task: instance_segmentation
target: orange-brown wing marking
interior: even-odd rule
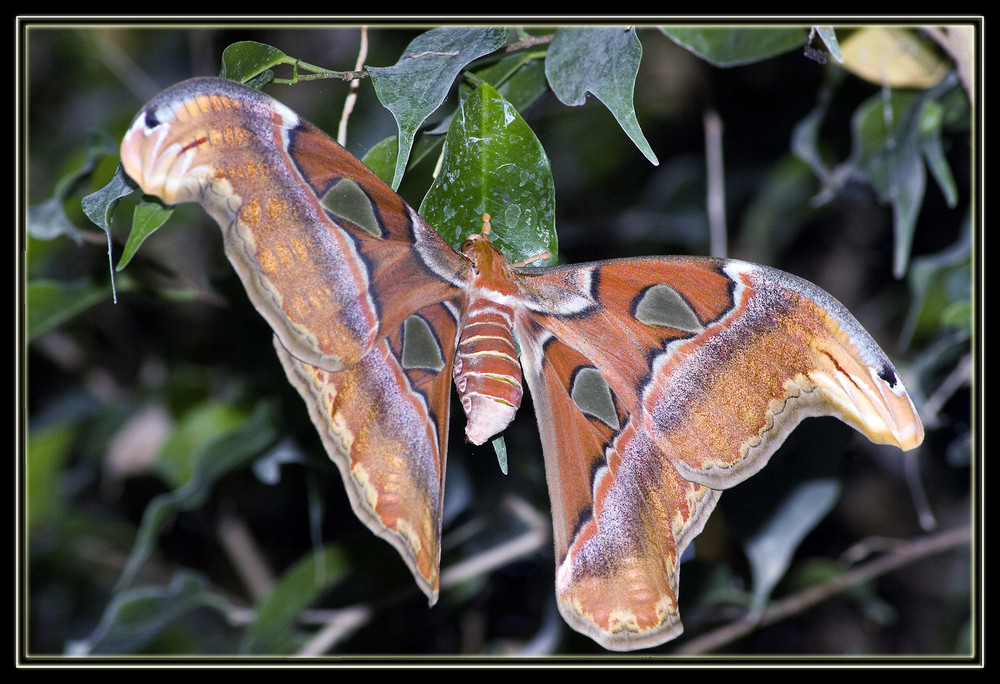
[[[700,531],[717,501],[717,492],[683,479],[623,406],[591,362],[523,316],[518,327],[525,373],[533,398],[543,446],[553,517],[556,559],[556,590],[560,612],[571,626],[611,650],[631,650],[655,645],[675,637],[681,630],[677,601],[680,554]]]
[[[159,94],[141,111],[124,138],[121,151],[124,170],[148,194],[158,196],[166,203],[199,202],[222,227],[227,255],[243,281],[251,301],[270,324],[286,350],[301,361],[330,371],[354,364],[406,317],[430,304],[456,297],[465,259],[437,238],[426,224],[365,167],[331,139],[282,104],[255,90],[224,79],[202,78],[183,82]],[[331,212],[335,197],[329,195],[332,179],[343,173],[360,174],[345,178],[343,188],[354,187],[354,206],[342,210],[347,220]],[[353,210],[367,202],[369,221],[365,222]],[[349,221],[352,217],[364,223],[361,229]],[[371,226],[388,227],[377,232]]]
[[[359,257],[368,275],[369,287],[377,304],[382,331],[392,330],[407,317],[430,303],[452,299],[466,281],[469,262],[443,241],[437,233],[371,170],[323,132],[308,122],[304,121],[287,133],[289,159],[316,196],[332,222],[352,237]]]
[[[653,258],[516,272],[524,299],[517,317],[517,337],[541,432],[556,531],[557,593],[565,619],[609,649],[628,650],[656,645],[677,635],[681,628],[677,612],[678,558],[713,510],[719,491],[742,481],[761,468],[801,419],[813,415],[835,415],[876,441],[913,449],[923,439],[922,425],[894,368],[872,339],[837,301],[811,284],[775,270],[734,261],[679,258]]]
[[[875,441],[910,449],[922,442],[923,426],[894,367],[871,337],[838,301],[812,284],[780,271],[742,262],[691,258],[653,258],[613,261],[571,269],[538,269],[537,275],[523,276],[530,298],[526,304],[538,322],[600,369],[612,390],[686,478],[717,489],[733,486],[759,470],[798,422],[811,415],[834,415]]]
[[[275,346],[291,383],[299,390],[327,450],[339,468],[356,515],[375,533],[392,544],[408,563],[418,583],[433,604],[438,599],[441,521],[448,429],[451,373],[457,334],[456,305],[451,303],[434,305],[410,317],[361,361],[345,371],[324,371],[294,358],[275,339]]]
[[[641,395],[644,426],[686,479],[719,489],[735,485],[760,470],[796,425],[807,416],[832,415],[854,427],[873,441],[911,450],[923,440],[922,424],[895,368],[870,336],[836,300],[810,283],[773,269],[728,261],[721,267],[734,282],[732,311],[715,321],[706,321],[705,329],[690,339],[674,341],[652,359],[652,374]]]
[[[873,340],[838,302],[815,286],[778,271],[735,261],[682,258],[647,258],[543,269],[510,268],[486,240],[471,239],[468,254],[455,252],[380,179],[335,142],[283,105],[252,89],[223,79],[191,79],[161,93],[140,112],[121,144],[123,168],[144,190],[168,203],[199,202],[222,227],[227,253],[254,304],[274,330],[279,357],[341,472],[357,516],[400,551],[433,603],[438,591],[442,498],[451,376],[465,306],[479,297],[512,316],[539,422],[554,513],[559,606],[568,623],[611,649],[627,650],[660,644],[680,632],[676,601],[679,555],[701,529],[721,490],[759,471],[798,422],[811,415],[834,414],[874,441],[911,449],[923,440],[923,427],[896,371]],[[474,421],[477,441],[506,419]],[[460,381],[477,388],[472,375],[459,373]],[[470,331],[470,354],[481,347]]]

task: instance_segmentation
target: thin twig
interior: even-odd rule
[[[555,34],[548,34],[541,36],[533,36],[529,35],[522,39],[514,43],[512,43],[504,47],[504,51],[508,52],[512,52],[517,50],[537,46],[535,45],[545,44],[551,42]]]
[[[547,519],[537,514],[528,504],[518,497],[507,497],[503,505],[528,525],[528,529],[516,537],[475,555],[464,561],[456,563],[442,571],[440,581],[441,588],[449,588],[469,578],[481,575],[503,566],[516,559],[533,553],[547,544],[551,540],[550,532],[551,528]]]
[[[349,92],[345,101],[343,110],[338,129],[337,141],[343,146],[346,146],[347,130],[348,121],[352,112],[357,99],[360,80],[355,79],[350,82]],[[368,43],[366,27],[361,27],[359,51],[355,66],[355,72],[363,72],[362,68],[367,56]]]
[[[295,656],[306,657],[312,657],[324,655],[332,648],[372,620],[373,612],[370,606],[358,605],[336,610],[322,611],[310,611],[303,615],[303,622],[310,623],[317,621],[324,625],[296,652]]]
[[[217,527],[217,537],[245,587],[255,603],[265,596],[272,590],[275,583],[274,575],[266,558],[243,519],[229,512],[224,512]]]
[[[706,195],[707,211],[710,234],[710,252],[713,257],[725,258],[727,254],[727,232],[725,204],[724,162],[722,145],[723,123],[717,111],[710,110],[704,113],[703,119],[705,134],[707,190]]]
[[[970,527],[960,527],[908,541],[894,549],[891,553],[849,570],[829,582],[809,588],[772,604],[760,614],[756,613],[690,640],[679,647],[674,653],[678,655],[688,655],[708,653],[749,634],[762,627],[771,625],[794,615],[799,614],[848,588],[881,576],[919,560],[969,542],[970,538]]]

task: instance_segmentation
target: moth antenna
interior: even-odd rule
[[[533,262],[550,258],[550,253],[547,251],[545,251],[528,258],[522,261],[511,264],[514,267],[522,267]]]

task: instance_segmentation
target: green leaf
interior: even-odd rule
[[[742,65],[764,60],[800,47],[806,44],[809,32],[807,28],[772,28],[686,27],[662,27],[661,31],[681,46],[708,62],[719,67],[729,67]]]
[[[212,593],[206,580],[201,575],[183,571],[176,574],[168,587],[144,587],[131,589],[118,593],[108,605],[99,624],[86,640],[70,643],[68,650],[70,655],[118,655],[135,653],[191,611],[202,606],[214,607],[224,613],[232,609],[221,597]]]
[[[505,476],[508,473],[507,451],[505,441],[502,435],[497,435],[491,442],[498,459],[498,463],[502,472]]]
[[[960,327],[971,335],[972,318],[964,315],[956,319],[950,317],[970,309],[972,298],[972,219],[967,216],[961,238],[941,251],[915,258],[907,274],[907,279],[912,295],[912,302],[900,338],[901,344],[905,346],[916,336],[932,336],[943,328]]]
[[[825,84],[815,108],[795,126],[792,139],[792,151],[809,166],[824,185],[815,203],[824,202],[841,190],[850,178],[859,179],[869,184],[881,200],[892,207],[895,233],[894,274],[901,278],[907,269],[917,216],[923,203],[928,166],[950,206],[957,204],[957,186],[944,156],[941,142],[946,120],[946,106],[940,101],[956,90],[952,79],[947,79],[931,90],[922,91],[884,89],[861,104],[852,117],[852,150],[849,158],[834,168],[827,168],[820,145],[820,133],[836,88],[843,79],[844,71],[838,69],[825,72],[831,77]]]
[[[60,486],[59,477],[69,459],[77,437],[78,427],[75,421],[60,418],[58,422],[40,427],[31,426],[27,443],[26,474],[26,512],[29,532],[34,533],[42,526],[58,518],[64,511],[67,503],[64,488]]]
[[[397,189],[402,178],[417,129],[443,102],[459,73],[471,62],[502,47],[506,42],[509,31],[502,27],[443,27],[431,30],[419,36],[411,42],[395,65],[388,67],[366,67],[379,100],[394,116],[398,125],[399,151],[391,187]]]
[[[589,28],[561,28],[556,31],[545,62],[546,77],[558,99],[565,104],[572,106],[582,105],[586,100],[586,92],[593,93],[610,110],[626,133],[652,164],[659,164],[657,159],[640,128],[633,103],[635,82],[642,54],[642,48],[635,31],[623,27]]]
[[[836,62],[843,63],[844,59],[833,26],[816,26],[815,29],[826,47]]]
[[[398,136],[394,135],[381,140],[369,149],[361,160],[370,168],[387,184],[391,181],[394,174],[398,148]],[[409,163],[410,168],[427,157],[433,154],[438,154],[444,138],[443,134],[448,129],[444,127],[440,134],[432,134],[425,132],[412,147]]]
[[[177,488],[191,481],[199,464],[199,459],[204,458],[204,450],[212,448],[213,443],[234,430],[247,420],[248,412],[223,401],[211,399],[195,406],[184,415],[161,446],[158,461],[160,471],[171,488]]]
[[[26,228],[28,234],[35,238],[43,240],[50,240],[62,236],[68,236],[79,245],[83,245],[83,239],[76,227],[68,218],[63,207],[61,197],[54,196],[29,208],[26,217],[27,221]]]
[[[781,499],[780,505],[753,537],[747,540],[744,547],[753,576],[753,606],[758,609],[764,606],[778,582],[783,578],[791,565],[793,554],[802,541],[831,510],[839,497],[841,489],[840,483],[834,477],[801,482],[785,497]]]
[[[494,241],[512,262],[524,261],[547,251],[550,258],[533,262],[537,265],[556,263],[557,243],[554,222],[554,186],[547,157],[533,132],[513,107],[490,84],[483,84],[463,101],[449,128],[441,167],[436,179],[423,201],[419,213],[436,228],[445,240],[457,248],[468,236],[481,230],[483,213],[490,213]]]
[[[769,168],[762,168],[758,186],[745,210],[737,233],[746,250],[754,250],[751,260],[763,263],[774,263],[780,253],[801,236],[802,230],[817,211],[812,202],[816,187],[816,180],[810,169],[799,159],[787,153]]]
[[[301,612],[308,608],[330,588],[344,579],[348,573],[348,565],[343,554],[337,549],[327,546],[306,555],[285,572],[269,593],[259,602],[253,626],[246,635],[240,651],[245,654],[292,654],[298,650],[302,640],[297,634],[296,626]]]
[[[83,198],[81,202],[83,210],[90,220],[101,228],[110,236],[110,224],[116,208],[120,200],[136,190],[136,186],[125,173],[120,163],[110,182],[99,190]]]
[[[158,496],[147,505],[130,555],[117,586],[122,589],[130,584],[141,565],[153,550],[158,535],[177,512],[193,509],[202,504],[219,478],[247,464],[262,453],[277,437],[276,419],[273,406],[262,401],[240,424],[233,424],[213,435],[202,434],[202,442],[194,446],[190,458],[189,479],[175,489]]]
[[[911,91],[887,91],[871,97],[857,109],[852,120],[852,128],[854,148],[852,155],[855,170],[862,175],[878,194],[881,200],[890,204],[893,210],[895,241],[893,269],[897,279],[905,275],[918,214],[923,201],[926,184],[926,172],[922,159],[917,122],[918,95]]]
[[[523,112],[550,90],[545,74],[545,63],[541,54],[518,52],[503,57],[495,64],[487,66],[475,73],[476,78],[491,83],[501,95],[515,106],[518,111]]]
[[[837,69],[825,69],[823,82],[816,99],[816,105],[798,122],[793,130],[791,142],[791,152],[808,166],[824,186],[817,204],[840,189],[843,179],[836,176],[833,170],[828,168],[821,145],[821,131],[829,111],[830,104],[837,90],[844,79],[845,71]]]
[[[373,145],[364,156],[361,161],[376,173],[386,183],[391,182],[394,172],[397,158],[398,136],[390,136]]]
[[[90,220],[102,228],[107,237],[109,269],[111,274],[112,292],[113,298],[117,301],[114,284],[113,251],[113,240],[110,225],[115,210],[120,200],[135,191],[136,186],[131,179],[127,176],[120,162],[110,182],[100,190],[83,198],[82,203],[83,210]]]
[[[805,421],[787,438],[791,448],[778,452],[765,469],[746,482],[726,492],[719,502],[726,518],[741,541],[749,562],[753,579],[753,607],[758,610],[765,605],[775,586],[789,570],[795,552],[803,540],[831,510],[839,496],[842,487],[837,477],[844,444],[850,435],[848,429],[831,421]],[[808,458],[780,458],[784,453],[806,452]]]
[[[35,215],[34,219],[38,220],[44,218],[52,220],[51,212],[56,210],[50,203],[54,201],[58,205],[58,210],[65,217],[61,204],[77,186],[92,176],[102,160],[107,157],[118,154],[118,143],[105,132],[100,130],[91,130],[88,134],[88,142],[85,159],[80,167],[61,177],[56,183],[52,198],[43,204],[49,205],[43,208],[43,213]],[[39,226],[32,226],[32,217],[29,211],[29,233],[43,239],[48,239],[43,228]],[[68,233],[79,243],[80,239],[74,227]]]
[[[173,213],[173,208],[167,207],[157,202],[143,201],[134,208],[132,227],[121,257],[115,271],[122,271],[129,263],[144,241],[165,223]]]
[[[282,51],[272,46],[254,41],[243,41],[229,45],[223,52],[220,77],[244,83],[275,66],[293,61]]]
[[[955,208],[958,199],[956,183],[945,156],[942,144],[942,133],[944,118],[944,109],[940,102],[929,100],[924,105],[920,112],[918,124],[921,151],[931,173],[945,197],[948,207]]]
[[[28,282],[26,291],[27,337],[29,342],[41,335],[61,325],[73,317],[95,305],[110,298],[111,292],[109,287],[97,286],[85,280],[73,281],[59,281],[43,279],[35,279]]]

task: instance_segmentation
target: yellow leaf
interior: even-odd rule
[[[841,45],[844,66],[853,73],[871,82],[892,87],[928,88],[941,82],[950,67],[935,51],[911,30],[897,27],[867,27],[859,30],[847,38]]]

